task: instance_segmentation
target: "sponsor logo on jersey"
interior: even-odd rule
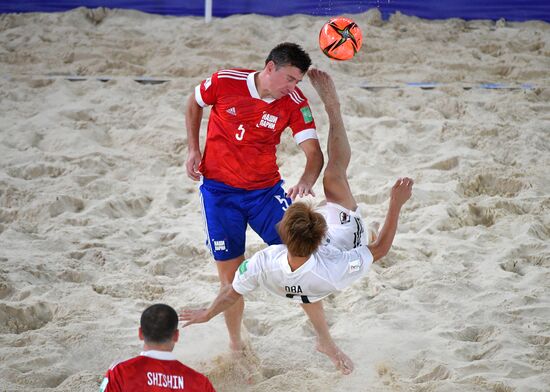
[[[350,215],[344,212],[340,212],[340,218],[341,224],[344,224],[350,222]]]
[[[204,83],[204,89],[207,90],[210,86],[212,82],[210,77],[206,79]]]
[[[349,274],[360,270],[362,263],[360,259],[356,259],[358,260],[353,260],[348,263]]]
[[[224,240],[214,240],[213,242],[215,251],[226,250],[226,245]]]
[[[234,116],[236,116],[236,111],[235,107],[232,107],[228,109],[227,108],[226,112]]]
[[[238,269],[240,275],[244,274],[247,270],[247,265],[249,261],[250,260],[246,260],[242,262]]]
[[[264,127],[273,130],[275,129],[275,126],[278,119],[278,117],[264,112],[260,121],[258,125],[260,127]]]
[[[300,110],[303,116],[304,121],[305,123],[309,123],[313,121],[313,117],[310,109],[309,106],[305,106],[300,109]]]

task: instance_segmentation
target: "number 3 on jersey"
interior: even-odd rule
[[[238,128],[239,131],[241,131],[240,134],[238,133],[235,134],[235,138],[239,141],[242,141],[244,137],[245,129],[243,125],[241,123]]]

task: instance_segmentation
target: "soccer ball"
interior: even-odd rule
[[[362,31],[352,19],[344,17],[335,17],[328,21],[322,28],[319,35],[319,44],[321,49],[325,55],[332,59],[339,60],[349,60],[360,50],[362,43]]]

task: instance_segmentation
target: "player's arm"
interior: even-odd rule
[[[188,153],[186,164],[186,169],[188,177],[197,182],[200,178],[200,173],[197,171],[202,158],[199,143],[199,134],[203,111],[203,108],[196,102],[195,95],[191,94],[187,101],[186,111],[185,116],[187,133]]]
[[[238,293],[233,289],[233,285],[227,285],[223,286],[218,295],[208,309],[199,309],[193,310],[185,309],[179,313],[179,320],[187,322],[182,326],[184,327],[193,324],[207,322],[215,316],[231,307],[242,295]]]
[[[305,140],[299,144],[300,147],[303,151],[306,157],[306,165],[303,173],[298,183],[288,190],[287,194],[293,201],[297,196],[302,197],[308,195],[316,196],[315,195],[312,189],[319,176],[324,163],[323,153],[322,153],[318,139],[312,139],[314,138]]]
[[[395,236],[398,224],[398,220],[401,208],[411,196],[412,192],[413,180],[407,177],[398,179],[392,188],[391,192],[389,208],[386,217],[385,222],[375,242],[368,246],[375,262],[381,259],[389,252]]]

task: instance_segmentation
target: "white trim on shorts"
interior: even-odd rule
[[[205,210],[204,202],[202,194],[200,187],[203,183],[203,176],[201,176],[200,179],[199,183],[197,187],[199,195],[202,213],[203,223],[203,229],[205,234],[207,245],[205,242],[205,245],[208,249],[213,257],[214,257],[214,253],[212,247],[211,241],[210,240],[207,220]]]

